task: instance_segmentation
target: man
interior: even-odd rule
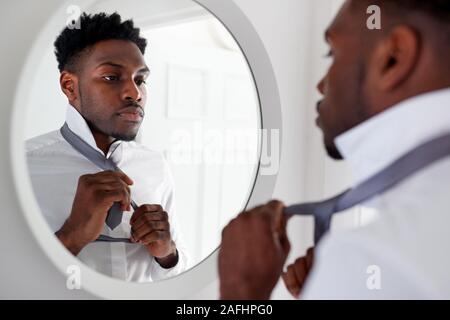
[[[325,236],[314,251],[309,249],[305,257],[298,259],[282,273],[290,247],[286,232],[286,219],[283,214],[284,206],[280,201],[274,201],[241,214],[224,229],[221,249],[219,257],[220,290],[222,299],[268,299],[281,275],[293,296],[307,299],[450,298],[450,233],[448,229],[450,225],[450,157],[446,157],[416,172],[391,189],[376,196],[363,205],[377,209],[380,217],[375,223],[349,232],[334,232]],[[450,132],[450,0],[347,0],[326,33],[326,38],[331,48],[332,65],[317,87],[324,97],[318,106],[318,124],[324,134],[325,147],[332,158],[346,160],[354,170],[354,186],[378,173],[405,154],[423,144]],[[370,30],[366,27],[367,7],[377,5],[382,9],[382,30]]]
[[[176,231],[172,180],[167,164],[161,155],[134,142],[143,119],[147,95],[145,82],[149,72],[143,57],[147,41],[139,36],[139,31],[131,20],[123,21],[117,13],[109,15],[102,13],[93,15],[83,14],[80,18],[80,29],[65,28],[55,41],[55,51],[60,72],[60,86],[68,101],[66,123],[71,132],[103,157],[111,160],[121,170],[103,170],[74,148],[58,130],[27,141],[27,158],[32,182],[40,207],[51,228],[64,246],[86,264],[100,272],[127,281],[147,282],[162,279],[181,273],[186,267],[187,257]],[[109,209],[116,203],[120,205],[120,211],[109,213],[119,215],[118,226],[105,225]],[[100,237],[114,240],[121,239],[126,242],[96,241]],[[132,210],[132,199],[137,205],[136,210]]]

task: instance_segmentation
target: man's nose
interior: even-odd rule
[[[325,77],[321,79],[317,86],[317,90],[323,95],[325,94]]]
[[[140,89],[137,84],[133,81],[127,81],[123,90],[123,100],[127,100],[140,101],[142,100],[142,93]]]

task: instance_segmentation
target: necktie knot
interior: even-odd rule
[[[61,133],[64,138],[72,147],[89,160],[103,170],[120,171],[120,170],[114,162],[111,156],[109,158],[105,157],[102,153],[95,149],[82,139],[78,136],[68,127],[66,122],[60,130]],[[113,230],[121,223],[123,214],[120,203],[115,202],[108,212],[105,222],[110,229]],[[131,203],[133,208],[137,208],[136,204],[132,201]]]

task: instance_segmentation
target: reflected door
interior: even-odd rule
[[[146,121],[142,127],[140,139],[146,145],[163,152],[171,167],[175,184],[177,215],[186,245],[191,254],[193,264],[200,262],[219,245],[222,227],[244,207],[253,183],[257,161],[258,103],[251,75],[243,56],[237,47],[229,48],[220,43],[220,39],[214,39],[214,33],[199,37],[199,32],[195,32],[197,39],[189,37],[189,30],[198,29],[202,24],[203,30],[210,30],[204,26],[210,23],[213,27],[214,19],[180,24],[146,31],[145,36],[150,43],[146,59],[151,71],[150,81],[148,85],[148,100]],[[182,39],[183,35],[190,38],[187,44]]]

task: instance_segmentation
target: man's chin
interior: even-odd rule
[[[327,153],[329,157],[335,160],[342,160],[344,159],[342,155],[334,144],[330,145],[325,145],[325,148]]]
[[[132,141],[136,139],[137,133],[115,133],[111,135],[114,139],[122,141]]]

